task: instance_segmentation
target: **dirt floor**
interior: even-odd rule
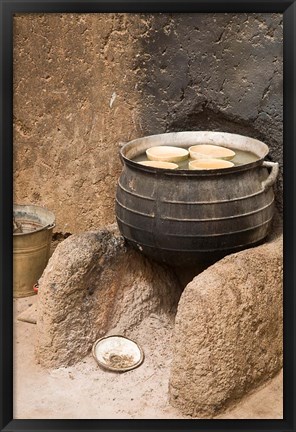
[[[119,374],[102,370],[96,363],[91,354],[73,367],[50,370],[43,369],[35,362],[34,351],[36,325],[17,320],[16,317],[36,301],[36,296],[14,300],[14,419],[21,419],[176,419],[189,418],[182,415],[168,403],[168,391],[169,369],[171,360],[170,343],[172,335],[172,323],[153,314],[128,335],[139,343],[145,352],[145,359],[143,364],[135,370]],[[283,419],[282,392],[282,371],[274,379],[243,399],[240,403],[217,418],[222,419]]]

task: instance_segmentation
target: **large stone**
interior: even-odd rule
[[[175,325],[174,350],[170,380],[170,402],[185,414],[197,417],[211,418],[216,415],[248,392],[275,375],[282,366],[282,339],[283,335],[282,292],[283,265],[282,260],[282,236],[260,246],[227,256],[197,276],[186,287],[179,302]]]
[[[148,260],[137,252],[125,246],[123,238],[112,227],[95,232],[88,232],[71,236],[58,245],[47,266],[39,282],[37,326],[37,345],[36,352],[38,361],[45,367],[53,367],[70,365],[79,360],[88,353],[96,339],[111,331],[116,334],[126,334],[152,313],[174,316],[180,295],[180,285],[172,271]]]

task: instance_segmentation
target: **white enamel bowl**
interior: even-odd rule
[[[130,339],[123,336],[114,335],[112,336],[104,337],[96,341],[93,346],[92,353],[98,364],[103,368],[112,371],[120,372],[129,371],[141,365],[144,359],[144,353],[137,343]]]

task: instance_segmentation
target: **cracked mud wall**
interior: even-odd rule
[[[133,66],[134,56],[139,52],[137,32],[142,32],[141,22],[122,14],[51,14],[35,15],[18,15],[14,21],[14,201],[21,203],[26,202],[45,205],[55,213],[57,221],[57,231],[67,232],[77,232],[98,227],[114,220],[114,192],[121,165],[118,155],[119,142],[129,140],[139,135],[137,118],[139,99],[136,87],[138,71]],[[136,23],[130,26],[131,21]]]
[[[116,184],[122,167],[117,153],[120,143],[145,135],[170,131],[193,130],[221,130],[257,137],[270,146],[270,159],[280,162],[282,168],[282,14],[25,14],[14,17],[14,202],[40,204],[52,209],[57,219],[57,231],[76,232],[97,228],[114,221],[114,200]],[[282,210],[282,175],[279,176],[276,193],[278,208]]]

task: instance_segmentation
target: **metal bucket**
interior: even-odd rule
[[[33,287],[42,274],[48,262],[53,229],[55,225],[55,217],[52,212],[42,207],[33,205],[13,205],[13,215],[16,223],[21,225],[22,232],[13,232],[13,297],[24,297],[34,295]]]

